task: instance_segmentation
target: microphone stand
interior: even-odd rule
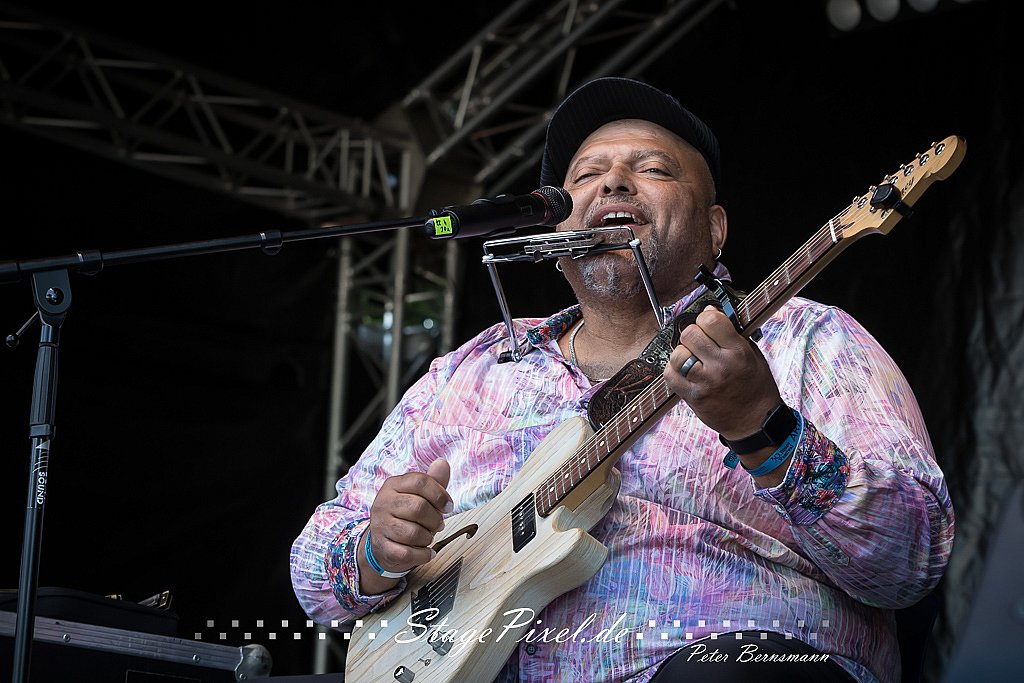
[[[72,303],[69,270],[94,275],[107,266],[169,259],[179,257],[258,248],[268,255],[277,254],[284,243],[339,237],[420,226],[431,238],[451,238],[459,235],[438,233],[429,222],[440,213],[436,210],[426,217],[398,219],[364,224],[316,228],[283,232],[273,230],[246,236],[216,239],[105,253],[93,249],[70,255],[21,261],[0,262],[0,284],[19,281],[23,275],[31,275],[33,296],[37,311],[17,333],[7,337],[7,345],[13,348],[37,317],[42,322],[32,394],[30,423],[31,455],[28,488],[27,511],[24,528],[18,593],[13,675],[13,683],[28,683],[34,627],[34,619],[50,448],[55,433],[54,412],[56,397],[59,339],[60,328]],[[475,234],[468,230],[466,236]]]

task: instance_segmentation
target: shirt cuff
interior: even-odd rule
[[[368,524],[370,518],[364,518],[348,523],[329,545],[325,559],[328,579],[333,593],[341,606],[346,610],[357,613],[364,613],[374,610],[402,592],[408,583],[403,577],[393,589],[377,595],[364,595],[359,591],[360,577],[357,556],[357,544]]]
[[[804,418],[804,429],[783,482],[774,487],[756,490],[755,495],[772,505],[792,523],[803,526],[816,522],[837,503],[845,490],[849,473],[848,458],[835,444],[817,430],[811,422]]]

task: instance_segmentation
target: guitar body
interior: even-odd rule
[[[363,627],[353,630],[346,660],[346,679],[356,683],[402,681],[437,683],[453,681],[491,681],[515,649],[517,639],[536,624],[536,615],[555,598],[584,583],[596,573],[606,559],[608,549],[587,533],[609,510],[619,489],[620,474],[610,465],[592,473],[587,484],[546,517],[535,515],[531,506],[523,524],[535,524],[535,533],[516,551],[514,541],[515,509],[548,479],[594,433],[584,418],[573,418],[557,426],[534,451],[506,489],[483,506],[446,518],[445,529],[435,537],[436,558],[408,574],[407,590],[382,611],[363,618]],[[447,631],[449,643],[441,637]]]

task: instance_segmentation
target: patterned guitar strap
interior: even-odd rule
[[[700,312],[709,304],[721,309],[722,305],[712,292],[707,292],[693,302],[680,313],[654,337],[638,358],[629,362],[612,377],[592,396],[587,409],[589,422],[595,430],[600,429],[610,419],[621,411],[626,404],[638,395],[655,379],[662,374],[682,330],[689,325],[694,323]],[[740,298],[744,296],[743,292],[731,291]]]

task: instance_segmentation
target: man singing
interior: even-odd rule
[[[797,297],[763,324],[757,345],[743,338],[692,277],[701,265],[728,281],[721,259],[728,232],[726,211],[719,203],[719,146],[710,129],[669,95],[638,81],[605,77],[581,86],[558,107],[549,124],[540,184],[562,186],[573,195],[573,212],[560,231],[629,224],[640,241],[667,324],[689,308],[698,317],[673,338],[662,378],[682,400],[620,457],[621,487],[611,509],[590,533],[611,551],[594,577],[553,601],[536,617],[546,625],[573,628],[590,618],[595,631],[624,619],[636,632],[618,641],[521,642],[497,679],[504,681],[896,681],[900,670],[892,610],[913,604],[933,589],[943,573],[953,541],[953,509],[916,400],[901,373],[878,343],[844,311]],[[360,459],[337,484],[338,497],[319,506],[291,550],[292,581],[299,602],[320,623],[350,620],[382,607],[405,589],[404,573],[433,559],[433,541],[447,515],[482,506],[506,487],[544,437],[560,422],[586,412],[607,379],[642,353],[661,328],[628,250],[559,260],[579,303],[544,320],[517,320],[527,351],[518,363],[497,362],[510,343],[498,324],[442,358],[409,390]]]

